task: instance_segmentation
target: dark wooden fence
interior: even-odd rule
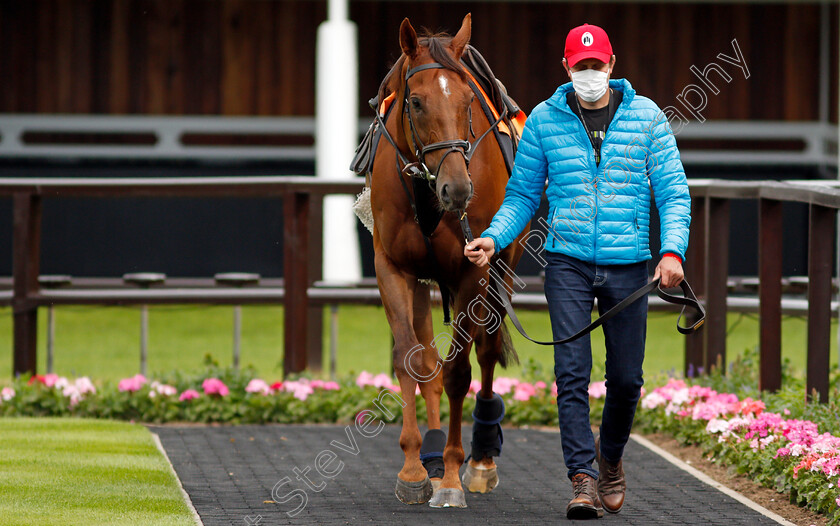
[[[773,391],[781,388],[782,236],[782,202],[806,203],[809,207],[808,262],[807,392],[821,401],[827,402],[830,358],[830,330],[832,279],[832,265],[836,238],[837,210],[840,206],[840,191],[829,183],[787,183],[770,181],[756,182],[709,180],[701,181],[695,180],[690,183],[692,198],[692,226],[686,265],[686,276],[693,285],[698,296],[705,299],[707,318],[705,330],[688,337],[686,344],[686,369],[702,367],[707,371],[726,362],[727,271],[730,229],[738,227],[730,224],[729,208],[731,200],[754,199],[759,201],[759,309],[760,389]]]
[[[362,188],[359,181],[321,181],[308,177],[215,177],[211,178],[77,179],[54,179],[12,178],[0,179],[0,195],[13,198],[13,291],[0,293],[0,303],[12,304],[14,323],[13,373],[36,372],[37,307],[54,304],[249,303],[284,303],[284,369],[286,373],[302,371],[311,363],[321,364],[320,323],[313,329],[317,307],[330,303],[380,303],[377,290],[369,288],[317,286],[321,265],[320,230],[321,202],[326,194],[355,194]],[[282,286],[232,289],[214,287],[146,289],[114,288],[43,290],[39,287],[40,235],[42,209],[45,198],[80,197],[277,197],[282,206],[284,221],[284,274]],[[806,203],[810,207],[808,289],[807,387],[809,395],[823,402],[828,401],[828,376],[830,357],[831,279],[840,191],[829,184],[762,181],[691,180],[692,230],[685,271],[699,297],[704,300],[708,311],[706,327],[686,339],[686,369],[704,367],[706,371],[726,363],[726,323],[728,284],[729,206],[732,199],[757,199],[759,203],[759,238],[760,388],[774,391],[781,386],[782,244],[782,202]],[[532,294],[516,294],[514,304],[524,308],[544,308],[544,298]],[[654,301],[651,308],[669,308]]]

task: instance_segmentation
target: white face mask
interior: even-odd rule
[[[608,88],[608,80],[609,72],[605,72],[593,69],[587,69],[576,72],[572,72],[571,76],[574,89],[581,99],[587,102],[594,102],[600,99],[606,92]]]

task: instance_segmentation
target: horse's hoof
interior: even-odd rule
[[[442,483],[442,479],[437,477],[431,479],[431,483],[432,485],[433,491],[437,491],[440,487]]]
[[[429,501],[433,494],[433,490],[432,483],[427,475],[424,480],[415,482],[404,481],[398,477],[395,489],[395,495],[403,504],[422,504]]]
[[[454,488],[439,488],[434,494],[429,502],[429,506],[435,508],[446,508],[450,507],[457,508],[467,508],[464,491]]]
[[[475,467],[468,463],[465,471],[462,476],[462,480],[463,484],[467,490],[473,493],[488,493],[498,486],[499,480],[496,466],[488,468],[481,466]]]

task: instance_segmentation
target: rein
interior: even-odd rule
[[[571,342],[587,334],[613,317],[639,299],[645,296],[655,289],[659,297],[666,302],[683,306],[677,321],[677,330],[683,334],[691,334],[700,328],[705,321],[705,309],[697,299],[687,280],[683,279],[679,285],[683,292],[684,296],[676,296],[664,292],[661,287],[661,278],[656,279],[635,291],[590,324],[570,337],[549,341],[539,341],[529,336],[521,325],[508,296],[509,291],[502,278],[503,273],[496,270],[491,261],[489,274],[496,290],[496,294],[511,321],[519,333],[528,340],[540,345],[553,345]],[[473,235],[468,222],[467,213],[463,212],[459,220],[466,243],[473,241]],[[691,325],[687,327],[680,326],[680,321],[685,313],[687,307],[698,313],[698,319]]]

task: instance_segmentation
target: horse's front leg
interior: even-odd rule
[[[403,422],[400,438],[400,444],[405,456],[404,464],[398,475],[395,491],[397,498],[402,502],[408,504],[425,503],[430,499],[433,491],[431,482],[420,459],[420,451],[422,442],[416,419],[415,391],[418,382],[415,376],[422,375],[431,375],[432,371],[428,370],[424,361],[422,352],[415,352],[419,344],[414,327],[414,300],[417,284],[416,278],[400,271],[388,257],[380,252],[376,254],[375,261],[377,280],[384,308],[394,337],[393,364],[401,389]]]
[[[503,352],[513,352],[509,338],[504,332],[503,320],[499,314],[497,329],[479,330],[476,335],[475,347],[476,358],[481,370],[481,388],[476,396],[470,458],[462,478],[463,483],[467,490],[474,493],[487,493],[493,490],[499,483],[497,467],[492,457],[501,455],[502,437],[501,421],[504,415],[504,404],[500,396],[492,391],[495,366],[501,361]],[[500,305],[496,312],[503,312]]]
[[[471,377],[471,367],[469,359],[469,351],[476,328],[467,311],[471,298],[466,294],[459,293],[456,298],[456,315],[453,325],[452,344],[446,359],[443,372],[444,386],[450,405],[450,423],[446,446],[444,453],[445,474],[440,488],[436,490],[429,505],[433,507],[466,507],[466,502],[459,475],[459,471],[465,457],[462,445],[461,430],[463,403],[469,388]]]
[[[424,346],[422,353],[423,367],[424,371],[432,371],[431,375],[427,374],[423,377],[418,377],[420,390],[426,404],[428,427],[421,446],[420,457],[435,490],[440,486],[444,473],[443,452],[446,442],[446,434],[441,430],[440,413],[440,401],[443,390],[443,379],[441,359],[437,347],[431,344],[435,341],[433,329],[431,306],[430,289],[429,285],[418,283],[414,296],[414,327],[417,338]]]

